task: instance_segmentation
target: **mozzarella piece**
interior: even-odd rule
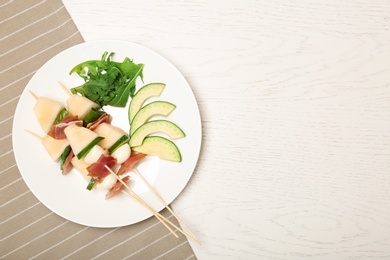
[[[131,150],[130,146],[126,143],[115,150],[111,155],[113,157],[117,160],[117,164],[121,164],[127,160],[130,156],[131,154]]]
[[[103,148],[98,145],[95,145],[87,154],[84,159],[86,163],[91,164],[95,163],[100,157],[101,155],[106,153],[106,152]]]
[[[104,178],[102,182],[98,183],[96,187],[101,190],[109,190],[117,181],[117,179],[111,174],[110,174]]]

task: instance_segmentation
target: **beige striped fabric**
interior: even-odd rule
[[[188,240],[176,230],[179,236],[178,240],[154,217],[130,226],[105,229],[82,226],[66,220],[52,212],[40,203],[27,187],[18,170],[13,153],[12,140],[12,127],[13,117],[18,100],[25,86],[36,71],[49,59],[66,48],[82,42],[83,39],[60,0],[27,0],[1,0],[0,5],[0,53],[1,57],[0,68],[0,175],[0,203],[1,207],[0,222],[1,241],[0,248],[0,259],[196,259]],[[178,226],[177,220],[165,209],[162,214]]]

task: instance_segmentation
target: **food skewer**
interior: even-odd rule
[[[121,182],[124,187],[130,191],[130,195],[126,192],[124,193],[129,195],[135,198],[136,200],[142,204],[154,214],[155,216],[158,215],[163,218],[163,220],[170,224],[171,225],[175,228],[181,233],[187,237],[191,239],[199,246],[200,246],[200,243],[191,235],[187,233],[168,220],[160,214],[154,210],[143,200],[123,181],[107,166],[105,166],[106,169],[110,171],[110,173],[114,175],[117,179],[117,180]]]
[[[131,196],[140,203],[142,204],[153,213],[156,217],[177,239],[178,237],[178,235],[165,223],[163,218],[160,214],[156,213],[153,209],[142,200],[138,197],[138,198],[135,196]],[[41,141],[42,141],[43,138],[37,134],[29,130],[25,129],[25,131],[32,135],[34,137]],[[114,174],[114,176],[120,179],[120,181],[122,181],[117,175],[110,170],[110,172]],[[106,165],[105,167],[109,169]],[[129,196],[131,195],[129,194],[128,194]]]
[[[177,239],[178,237],[178,236],[164,221],[163,217],[152,209],[142,200],[138,197],[138,199],[136,196],[128,194],[128,195],[132,197],[137,201],[142,204],[153,213],[156,217]],[[25,129],[26,132],[30,134],[34,137],[41,141],[42,141],[43,138],[37,134],[29,130]],[[117,176],[114,172],[114,176],[116,176],[117,178]],[[107,166],[105,167],[109,169]],[[113,173],[112,171],[109,172]]]

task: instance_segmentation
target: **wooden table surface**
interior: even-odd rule
[[[181,71],[191,86],[198,103],[202,119],[203,139],[199,163],[188,185],[173,204],[175,210],[195,232],[203,246],[192,245],[198,259],[230,258],[235,259],[390,259],[390,0],[328,1],[323,0],[311,1],[258,1],[254,0],[228,1],[167,1],[145,0],[141,1],[63,0],[65,5],[82,35],[86,41],[109,39],[123,40],[137,43],[156,51],[169,60]]]

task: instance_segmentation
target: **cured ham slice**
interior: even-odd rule
[[[119,181],[117,181],[111,188],[108,192],[105,197],[107,199],[112,197],[118,194],[121,190],[123,186],[123,184]],[[127,176],[123,178],[122,179],[123,182],[127,182],[130,178],[130,176]]]
[[[83,121],[78,119],[78,116],[68,115],[66,117],[61,120],[58,124],[52,126],[48,134],[49,135],[55,139],[66,139],[66,136],[64,132],[64,129],[69,126],[69,125],[74,123],[75,124],[82,127]]]
[[[115,166],[116,162],[115,158],[103,154],[100,157],[96,162],[90,165],[87,169],[89,173],[88,176],[95,178],[98,182],[102,181],[106,176],[110,174],[109,169],[108,171],[105,167],[106,165],[111,169]]]
[[[62,166],[62,174],[64,175],[71,171],[73,168],[73,166],[71,162],[73,157],[74,157],[74,154],[72,150],[71,150],[67,157],[66,158]]]
[[[130,170],[135,167],[135,165],[139,162],[145,157],[146,157],[146,154],[140,153],[136,153],[132,151],[130,156],[121,166],[117,173],[117,175],[120,175]]]
[[[112,118],[109,114],[105,113],[98,118],[98,119],[93,122],[89,123],[87,126],[88,129],[92,130],[92,131],[96,129],[100,124],[105,123],[111,124]]]

